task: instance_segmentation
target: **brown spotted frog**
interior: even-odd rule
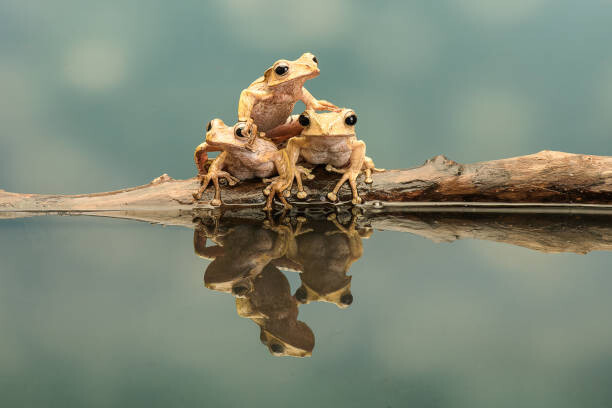
[[[232,126],[228,126],[220,119],[214,119],[207,124],[206,141],[196,148],[196,164],[198,160],[198,151],[205,150],[209,147],[222,151],[209,167],[208,172],[199,176],[201,180],[201,188],[193,195],[196,200],[201,199],[203,193],[211,181],[215,188],[215,195],[210,205],[217,206],[221,205],[219,178],[224,178],[231,187],[244,179],[261,178],[279,175],[266,189],[268,197],[264,210],[271,210],[273,197],[277,195],[286,208],[292,208],[283,195],[283,191],[289,187],[293,179],[293,168],[284,149],[279,150],[273,142],[264,138],[258,132],[255,124],[248,134],[245,129],[245,124],[240,122]]]
[[[356,180],[359,174],[364,170],[366,183],[372,183],[372,172],[380,172],[385,170],[376,168],[371,158],[365,156],[366,146],[364,142],[356,138],[355,127],[357,120],[357,115],[353,110],[344,108],[338,112],[318,113],[311,109],[305,110],[299,117],[299,122],[303,128],[300,136],[289,139],[287,146],[287,152],[292,163],[296,164],[299,159],[311,164],[325,164],[327,171],[343,174],[332,191],[327,194],[328,199],[336,202],[338,191],[347,180],[352,190],[353,204],[358,204],[362,202],[358,194],[356,186]],[[303,188],[301,174],[308,173],[302,166],[297,166],[294,173],[298,189],[297,198],[306,198],[306,193]]]

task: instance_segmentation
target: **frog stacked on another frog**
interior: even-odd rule
[[[210,151],[226,151],[226,145],[209,141],[207,133],[207,140],[196,148],[194,158],[202,185],[199,191],[193,196],[196,200],[200,199],[208,183],[212,180],[216,190],[215,198],[211,201],[212,205],[221,205],[218,181],[218,177],[226,178],[230,185],[234,185],[240,180],[255,177],[269,177],[274,174],[274,166],[271,161],[267,165],[262,161],[271,159],[275,155],[268,155],[277,147],[272,143],[258,142],[265,136],[279,144],[302,131],[302,127],[297,119],[297,115],[290,116],[296,103],[300,99],[308,109],[338,111],[338,107],[328,101],[315,99],[303,86],[306,81],[319,75],[318,60],[312,53],[305,53],[295,61],[278,60],[259,78],[241,93],[238,108],[238,123],[233,127],[241,132],[240,136],[249,138],[249,144],[240,143],[241,153],[244,157],[248,150],[248,156],[257,160],[240,160],[240,165],[236,161],[236,145],[232,145],[234,153],[228,156],[222,153],[211,165],[207,173],[205,165]],[[274,189],[291,186],[294,174],[284,173],[289,179],[289,184],[277,177]],[[269,210],[274,193],[269,186],[265,191],[269,196],[268,203],[265,208]],[[235,165],[224,164],[229,158]],[[222,171],[222,167],[227,167],[228,172]],[[211,120],[207,132],[210,132]],[[288,205],[282,197],[283,204]],[[264,172],[262,168],[269,170]]]

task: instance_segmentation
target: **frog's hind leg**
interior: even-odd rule
[[[365,156],[363,165],[363,169],[365,174],[365,178],[364,182],[370,185],[373,181],[372,177],[371,177],[373,172],[383,172],[386,170],[384,169],[375,168],[373,160],[369,157]]]

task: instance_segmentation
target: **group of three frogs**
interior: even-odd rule
[[[221,205],[219,178],[225,179],[231,187],[243,179],[261,178],[269,184],[263,191],[268,197],[264,210],[271,210],[274,196],[278,197],[286,208],[291,208],[285,197],[289,196],[294,180],[297,185],[297,197],[302,199],[307,196],[302,183],[302,175],[311,180],[313,176],[308,168],[300,164],[326,165],[326,171],[343,174],[327,198],[336,202],[338,190],[347,180],[350,184],[354,205],[361,202],[356,186],[357,176],[364,170],[366,183],[372,183],[372,172],[381,170],[375,168],[372,160],[365,155],[365,142],[356,139],[355,127],[358,118],[352,109],[340,108],[330,102],[314,98],[303,85],[306,81],[319,75],[318,60],[312,53],[305,53],[295,61],[283,60],[277,61],[246,89],[241,92],[238,107],[238,122],[230,127],[220,119],[212,119],[206,126],[206,141],[196,148],[194,157],[202,187],[193,196],[199,201],[211,181],[216,190],[211,205]],[[291,115],[298,100],[306,105],[306,109],[301,115]],[[221,151],[219,155],[206,170],[208,152]],[[316,111],[328,111],[323,114]]]

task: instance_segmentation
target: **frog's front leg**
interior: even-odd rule
[[[365,143],[358,140],[351,142],[351,146],[352,150],[351,154],[349,167],[345,169],[337,169],[328,164],[325,170],[340,173],[343,175],[334,188],[333,191],[327,194],[328,199],[335,202],[337,199],[337,194],[342,185],[347,181],[349,182],[352,192],[353,197],[352,202],[354,204],[360,204],[362,201],[358,194],[356,186],[356,180],[363,167],[365,156]]]
[[[273,153],[270,158],[274,161],[275,166],[279,175],[267,188],[269,191],[268,196],[264,210],[268,211],[272,210],[272,202],[276,194],[284,206],[285,209],[290,209],[291,205],[287,201],[284,195],[284,192],[292,183],[294,175],[294,165],[290,160],[285,148],[281,150]]]
[[[297,197],[301,199],[306,198],[307,194],[304,190],[302,182],[302,174],[304,174],[308,180],[314,179],[314,177],[309,170],[301,166],[296,166],[296,164],[300,155],[300,151],[303,146],[307,145],[307,139],[304,137],[294,137],[288,140],[286,149],[288,157],[294,168],[294,175],[298,188]]]
[[[205,141],[196,147],[194,154],[194,159],[196,166],[198,170],[198,174],[201,176],[205,175],[206,173],[205,165],[208,159],[208,152],[220,151],[220,149],[215,147],[210,146]]]
[[[319,111],[325,111],[340,112],[342,109],[330,102],[325,100],[317,100],[306,88],[302,87],[302,94],[300,100],[306,105],[306,109],[311,109]]]
[[[210,166],[207,173],[200,176],[201,180],[201,186],[197,192],[193,194],[194,199],[200,200],[211,180],[215,188],[215,195],[213,200],[209,203],[214,206],[218,206],[222,204],[220,197],[220,189],[218,180],[220,177],[225,178],[230,186],[237,184],[240,180],[223,170],[228,152],[222,152],[213,162]]]

